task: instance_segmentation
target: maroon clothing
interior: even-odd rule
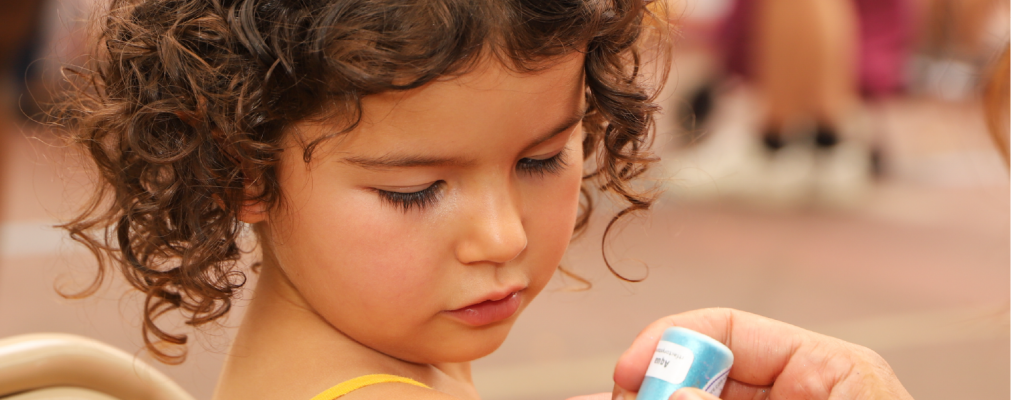
[[[749,79],[753,78],[752,60],[756,45],[754,31],[757,8],[760,0],[737,0],[730,13],[725,20],[720,30],[717,42],[724,58],[725,67],[728,73],[742,76]]]
[[[860,88],[863,95],[874,97],[893,93],[902,89],[904,81],[903,74],[913,34],[913,9],[909,0],[854,0],[860,19],[860,43],[859,66]]]

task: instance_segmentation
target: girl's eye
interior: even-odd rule
[[[434,204],[438,200],[442,186],[446,183],[443,181],[438,181],[422,190],[414,192],[399,192],[375,189],[383,201],[401,209],[405,213],[415,208],[422,210]]]
[[[565,159],[565,149],[552,157],[545,159],[522,158],[517,164],[517,171],[531,176],[543,177],[547,174],[557,174],[567,165]]]

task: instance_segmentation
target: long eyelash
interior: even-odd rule
[[[399,208],[406,213],[415,208],[422,210],[436,203],[440,196],[440,189],[444,183],[443,181],[437,181],[428,187],[420,191],[408,193],[394,192],[377,189],[376,190],[382,200],[394,206]]]
[[[517,168],[519,172],[532,176],[543,177],[547,174],[557,174],[568,165],[565,160],[565,155],[566,151],[565,149],[549,159],[540,160],[525,158],[520,160],[517,164]]]

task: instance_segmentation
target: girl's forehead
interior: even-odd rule
[[[456,114],[455,110],[482,111],[481,115],[490,115],[507,110],[517,111],[526,108],[536,108],[531,99],[561,105],[578,97],[582,99],[583,87],[583,54],[572,54],[539,71],[526,73],[513,71],[496,61],[488,60],[479,64],[467,74],[448,79],[438,79],[422,87],[412,90],[380,93],[362,99],[365,113],[363,122],[367,124],[381,124],[392,117],[410,118],[416,114],[426,115],[433,113]],[[442,115],[448,119],[451,115]]]
[[[398,149],[427,153],[456,153],[490,147],[535,141],[559,126],[581,115],[586,107],[582,54],[574,54],[558,61],[544,69],[533,73],[518,73],[492,61],[480,64],[471,72],[452,79],[437,80],[419,88],[405,91],[383,93],[366,97],[362,102],[362,121],[355,130],[333,141],[332,148],[339,153],[363,153],[375,156]]]

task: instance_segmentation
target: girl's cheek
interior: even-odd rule
[[[340,302],[353,302],[368,308],[388,306],[406,301],[426,301],[418,289],[428,287],[433,279],[431,265],[438,265],[433,238],[440,236],[431,230],[424,234],[420,232],[426,224],[381,202],[371,193],[346,194],[343,201],[334,200],[320,204],[320,212],[307,214],[326,218],[316,218],[303,222],[320,227],[309,234],[316,243],[310,251],[317,251],[316,261],[306,264],[322,266],[327,276],[309,284],[334,285],[328,297],[341,297]]]
[[[544,192],[538,196],[540,205],[535,207],[534,212],[530,221],[535,224],[539,234],[538,240],[544,248],[546,269],[550,267],[552,272],[563,256],[571,241],[574,227],[579,207],[580,189],[582,182],[582,160],[572,161],[565,172],[558,181],[542,185]]]

